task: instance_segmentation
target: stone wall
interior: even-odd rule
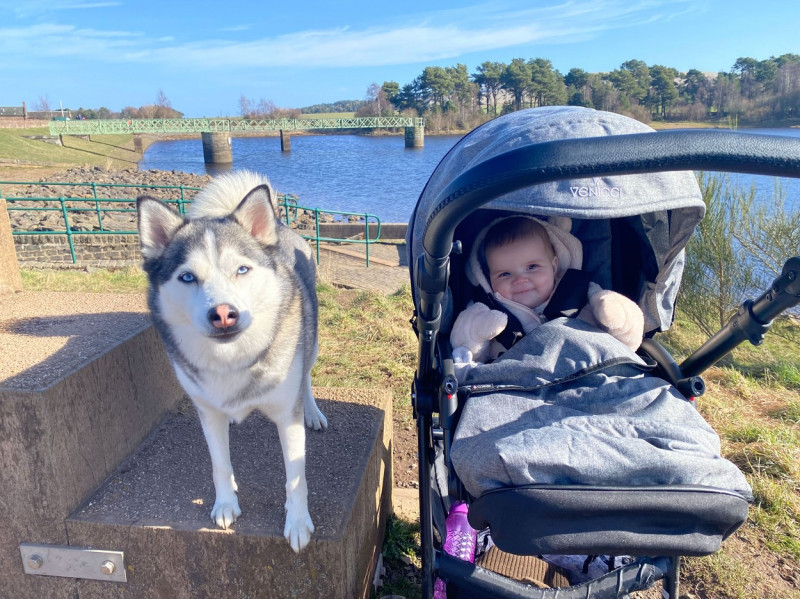
[[[25,119],[21,117],[4,117],[0,119],[0,128],[25,128],[48,127],[50,122],[49,120],[31,118]]]
[[[140,248],[138,235],[83,235],[77,234],[72,237],[77,263],[84,265],[118,263],[141,264]],[[67,235],[45,235],[14,235],[15,248],[18,261],[22,265],[29,263],[72,264],[72,259]]]

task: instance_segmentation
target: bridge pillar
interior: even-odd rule
[[[281,150],[283,152],[287,152],[291,151],[291,140],[290,133],[284,130],[280,130]]]
[[[142,135],[137,133],[133,135],[134,151],[141,154],[143,153]]]
[[[420,148],[424,147],[424,126],[405,127],[405,148]]]
[[[227,132],[201,132],[202,144],[205,164],[228,164],[233,162],[231,140]]]

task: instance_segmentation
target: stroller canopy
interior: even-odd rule
[[[645,314],[645,331],[665,330],[670,326],[684,262],[683,248],[704,214],[705,206],[694,174],[690,171],[663,172],[566,179],[524,187],[495,197],[487,197],[481,209],[546,216],[567,216],[573,219],[573,233],[584,243],[591,241],[593,248],[584,248],[584,268],[603,288],[614,288],[636,299]],[[423,191],[411,219],[407,235],[412,291],[420,282],[415,281],[414,266],[423,252],[429,225],[445,203],[458,202],[458,198],[447,197],[455,180],[470,169],[494,158],[501,178],[504,164],[503,154],[528,146],[558,140],[644,133],[658,135],[649,127],[626,116],[578,107],[543,107],[514,112],[486,123],[465,136],[454,146],[435,169]],[[618,285],[611,264],[612,256],[594,251],[594,247],[611,247],[613,236],[624,231],[626,238],[637,238],[637,244],[627,246],[625,254],[647,254],[644,268],[635,260],[632,267],[649,272],[633,288]],[[444,321],[449,319],[450,298],[444,298]],[[627,222],[623,230],[616,228],[609,221],[622,219]],[[457,216],[463,221],[468,218],[470,210],[465,210]],[[509,160],[508,169],[519,168]]]

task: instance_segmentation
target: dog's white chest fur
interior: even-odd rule
[[[265,384],[265,380],[260,375],[267,374],[260,371],[257,365],[251,368],[236,370],[229,372],[201,372],[198,380],[192,379],[178,364],[174,364],[178,380],[195,402],[225,412],[234,422],[240,422],[254,409],[259,409],[269,416],[274,418],[276,408],[285,409],[287,405],[286,398],[298,397],[303,379],[302,356],[298,351],[283,378],[277,385]]]

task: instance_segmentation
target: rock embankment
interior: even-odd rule
[[[181,188],[200,188],[211,180],[210,176],[173,171],[140,170],[133,168],[118,170],[107,170],[101,167],[75,167],[65,171],[53,174],[26,185],[4,185],[1,190],[3,198],[71,198],[66,206],[69,212],[70,227],[75,231],[90,231],[99,229],[99,218],[94,206],[95,188],[90,184],[95,183],[98,198],[130,201],[112,204],[115,211],[102,213],[103,228],[110,231],[135,229],[135,198],[144,193],[162,199],[177,199],[181,197]],[[9,214],[13,230],[37,231],[64,230],[65,225],[60,202],[16,201],[9,204]],[[184,189],[184,199],[191,199],[197,191]],[[146,186],[158,186],[166,188],[156,189]],[[90,201],[78,201],[82,198]]]

